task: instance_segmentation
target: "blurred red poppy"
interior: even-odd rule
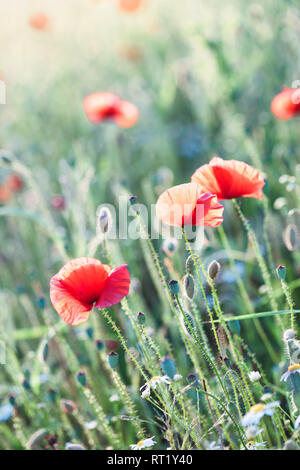
[[[49,25],[49,20],[48,16],[41,12],[37,12],[37,13],[32,14],[29,19],[29,24],[33,29],[42,30],[47,30]]]
[[[191,181],[201,185],[204,191],[208,191],[216,195],[219,200],[231,199],[241,197],[253,197],[261,200],[263,197],[262,189],[265,184],[265,182],[259,171],[244,162],[235,160],[224,160],[218,157],[214,157],[209,164],[206,164],[197,169],[195,173],[192,176]]]
[[[10,174],[8,177],[6,182],[8,186],[11,190],[13,192],[19,192],[23,187],[23,181],[21,177],[19,175],[15,174]]]
[[[109,92],[97,92],[89,95],[83,100],[83,106],[88,119],[94,124],[98,124],[104,121],[111,120],[121,127],[131,127],[137,122],[139,114],[137,108],[130,102],[122,100],[117,96]]]
[[[5,203],[9,201],[12,195],[12,193],[10,189],[7,184],[3,183],[5,184],[0,184],[0,203],[4,204]]]
[[[131,12],[132,12],[138,9],[141,5],[143,1],[144,0],[119,0],[119,7],[122,11]]]
[[[83,257],[75,259],[67,263],[50,281],[50,298],[54,308],[63,320],[67,323],[75,326],[87,321],[92,308],[107,308],[120,302],[124,296],[128,295],[130,284],[130,274],[127,265],[122,265],[113,269],[94,258]]]
[[[156,205],[156,214],[159,220],[169,225],[181,227],[185,225],[189,225],[196,226],[201,225],[215,227],[223,222],[223,206],[217,200],[216,196],[208,192],[203,191],[200,185],[193,183],[188,183],[172,187],[163,193],[159,198]]]
[[[282,120],[287,120],[292,118],[299,114],[300,114],[300,88],[294,88],[284,87],[281,92],[274,97],[271,103],[271,110],[275,117]]]
[[[57,212],[62,211],[65,209],[66,205],[64,197],[61,195],[57,194],[52,196],[51,201],[50,203],[52,208],[57,211]]]

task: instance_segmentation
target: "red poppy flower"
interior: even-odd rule
[[[131,12],[132,12],[138,9],[141,5],[143,0],[119,0],[119,7],[122,11]]]
[[[197,169],[195,173],[192,176],[191,181],[201,185],[204,191],[208,191],[216,195],[219,200],[231,199],[241,197],[251,197],[261,199],[263,198],[262,189],[265,183],[263,178],[257,170],[244,162],[235,160],[224,160],[218,157],[214,157],[209,164],[206,164]]]
[[[50,298],[54,308],[64,321],[71,325],[78,325],[88,320],[89,314],[93,307],[100,308],[106,308],[111,306],[120,302],[122,298],[128,294],[130,283],[130,275],[126,264],[112,269],[99,260],[92,258],[84,257],[75,259],[67,263],[50,281]]]
[[[294,88],[284,87],[282,91],[274,97],[271,103],[271,110],[275,117],[282,120],[287,120],[292,118],[300,113],[300,88]]]
[[[49,20],[48,16],[41,12],[37,12],[37,13],[32,14],[28,21],[30,26],[34,29],[41,30],[47,30],[47,29],[49,25]]]
[[[50,203],[52,208],[57,211],[62,211],[65,209],[66,205],[64,197],[61,195],[57,194],[52,196],[51,201]]]
[[[222,213],[224,208],[217,200],[216,196],[208,192],[203,191],[200,185],[193,183],[188,183],[172,187],[163,193],[159,198],[156,205],[156,214],[159,220],[169,225],[181,227],[185,225],[189,225],[196,226],[201,225],[215,227],[223,221]]]
[[[134,125],[138,119],[139,114],[137,108],[130,102],[122,100],[117,96],[108,92],[97,92],[89,95],[84,99],[83,104],[85,112],[89,120],[95,125],[107,120],[112,120],[121,127],[130,127]]]
[[[10,188],[12,192],[19,192],[23,187],[23,181],[21,177],[19,175],[15,174],[12,174],[8,176],[7,180],[7,184],[9,188]]]

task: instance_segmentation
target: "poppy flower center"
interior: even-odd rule
[[[260,403],[259,403],[255,405],[250,408],[250,412],[255,413],[259,412],[265,409],[265,405],[264,405]]]
[[[291,365],[288,367],[288,371],[292,371],[300,369],[300,364],[292,364],[294,365]]]

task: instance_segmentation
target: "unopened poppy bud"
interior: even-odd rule
[[[195,284],[194,277],[190,274],[186,274],[183,278],[183,287],[184,293],[188,299],[192,300],[194,298],[195,292]]]
[[[104,234],[105,233],[109,232],[110,229],[112,224],[112,218],[110,210],[106,207],[102,207],[100,210],[98,218],[98,223],[99,231]]]
[[[49,345],[47,340],[46,340],[41,344],[38,355],[40,362],[46,362],[48,357],[49,351]]]
[[[83,372],[79,372],[76,377],[78,382],[79,382],[79,384],[83,386],[84,387],[85,387],[87,383],[86,374]]]
[[[173,360],[170,356],[166,356],[162,358],[161,362],[161,366],[163,373],[172,379],[173,379],[176,373],[176,368]]]
[[[208,269],[208,275],[211,280],[214,280],[217,276],[219,273],[221,269],[221,266],[219,262],[215,260],[214,260],[209,264]]]
[[[178,246],[178,241],[175,239],[167,239],[163,241],[162,249],[168,256],[172,256],[176,251]]]
[[[49,401],[49,402],[54,403],[56,402],[57,395],[57,391],[53,389],[49,389],[47,392],[47,397]]]
[[[296,336],[296,332],[292,329],[288,329],[284,331],[283,336],[283,340],[286,342],[290,340],[295,338]]]
[[[9,395],[9,396],[8,400],[11,406],[15,406],[15,396],[13,395]]]
[[[282,281],[284,281],[286,277],[286,267],[282,265],[279,265],[276,270],[277,272],[278,278]]]
[[[26,444],[26,449],[31,450],[36,450],[39,446],[39,445],[44,439],[48,432],[47,429],[44,428],[37,430],[34,434],[33,433],[29,439]]]
[[[139,312],[137,316],[137,320],[140,325],[144,325],[146,321],[146,317],[144,313],[140,312]]]
[[[188,374],[187,378],[188,382],[197,387],[198,387],[199,383],[199,378],[196,374],[192,373]]]
[[[25,390],[29,391],[31,390],[31,386],[29,380],[25,379],[22,383],[23,386]]]
[[[119,354],[113,351],[108,354],[108,362],[110,366],[112,369],[116,369],[117,366],[119,361]]]
[[[104,344],[102,340],[97,340],[96,342],[96,346],[98,351],[102,351],[104,348]]]
[[[299,450],[299,449],[295,441],[291,440],[287,440],[289,441],[286,441],[284,445],[283,450]]]
[[[170,290],[173,295],[178,295],[179,293],[179,285],[177,281],[175,280],[171,280],[168,285]]]
[[[132,205],[137,201],[138,197],[136,196],[131,196],[129,199],[129,204]]]
[[[62,399],[60,402],[61,410],[67,414],[73,413],[72,412],[77,409],[77,406],[73,401],[65,399]]]
[[[94,335],[94,331],[92,327],[90,327],[86,329],[86,333],[88,337],[88,338],[92,340]]]

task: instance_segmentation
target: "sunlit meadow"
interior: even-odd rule
[[[0,0],[0,302],[0,449],[237,450],[298,450],[300,443],[300,355],[299,326],[300,300],[300,47],[300,8],[297,0],[255,1],[153,0]],[[196,227],[200,243],[193,242]]]

